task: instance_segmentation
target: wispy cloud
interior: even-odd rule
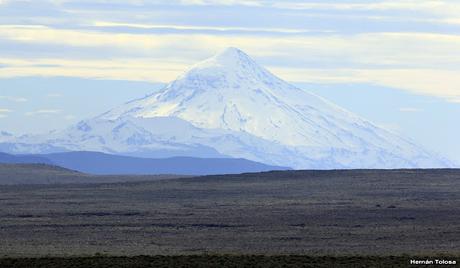
[[[39,109],[34,111],[25,113],[26,116],[46,115],[48,115],[57,114],[61,112],[61,110],[55,109]]]
[[[11,111],[10,109],[4,108],[0,108],[0,118],[4,118],[8,116],[8,112],[9,114]]]
[[[0,100],[4,100],[14,102],[26,102],[27,100],[28,99],[23,97],[9,96],[0,96]]]
[[[317,83],[366,83],[378,85],[382,85],[388,87],[402,89],[418,94],[436,96],[452,102],[460,102],[460,78],[455,70],[419,69],[320,69],[286,68],[272,68],[274,72],[284,78],[291,81],[302,82],[307,81]]]
[[[164,1],[47,0],[28,2],[29,7],[20,14],[8,12],[8,8],[19,10],[23,2],[10,1],[0,13],[2,20],[0,27],[0,57],[3,63],[0,78],[23,76],[69,76],[162,82],[169,82],[193,64],[228,46],[235,46],[242,49],[282,78],[293,81],[334,83],[339,82],[363,82],[405,89],[416,93],[434,95],[456,102],[460,101],[460,81],[457,77],[460,66],[460,25],[458,18],[460,11],[460,2],[435,0],[328,1],[222,0],[178,0]],[[203,9],[210,12],[211,16],[203,16]],[[49,13],[41,14],[45,6]]]
[[[295,28],[293,27],[289,28],[267,27],[253,27],[219,26],[186,25],[158,24],[147,24],[123,22],[97,21],[91,25],[100,29],[103,28],[107,28],[124,27],[136,29],[164,30],[185,31],[183,32],[189,31],[193,34],[194,33],[208,33],[212,31],[216,33],[223,33],[227,32],[234,33],[249,33],[256,34],[254,33],[277,34],[297,34],[320,33],[333,33],[333,30],[310,29],[304,28]]]

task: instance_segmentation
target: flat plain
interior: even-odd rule
[[[142,255],[215,254],[267,254],[348,255],[460,255],[460,170],[441,170],[358,170],[314,171],[283,171],[173,179],[145,182],[89,184],[11,185],[0,186],[0,257],[75,256],[102,254],[127,256]]]

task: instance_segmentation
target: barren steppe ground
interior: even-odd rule
[[[42,185],[28,185],[0,186],[0,257],[78,256],[100,254],[128,256],[143,255],[222,254],[262,254],[266,255],[297,254],[313,256],[388,256],[393,255],[460,256],[460,170],[344,170],[340,171],[288,171],[250,174],[214,176],[131,183]]]

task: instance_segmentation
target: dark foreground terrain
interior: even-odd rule
[[[219,268],[236,267],[240,268],[244,267],[251,268],[273,268],[277,267],[290,268],[298,267],[313,268],[329,268],[338,267],[342,268],[375,267],[417,267],[421,265],[410,265],[410,258],[406,256],[401,256],[397,257],[393,256],[381,257],[374,256],[358,257],[346,257],[291,255],[268,256],[258,255],[183,255],[179,256],[146,256],[124,257],[102,257],[104,256],[69,258],[46,258],[0,259],[0,266],[7,268],[71,268],[127,268],[139,268],[143,267],[156,268],[176,267],[191,268]],[[456,265],[441,265],[423,265],[423,267],[456,267]],[[444,257],[434,258],[428,257],[431,260],[447,261]],[[418,257],[421,260],[426,260],[427,257]],[[456,257],[449,257],[449,261]]]
[[[201,177],[132,183],[53,185],[24,185],[0,186],[0,257],[92,256],[96,254],[121,256],[217,254],[216,261],[224,254],[305,255],[298,258],[328,256],[402,256],[399,260],[407,264],[410,256],[460,256],[460,170],[345,170],[339,171],[282,171],[250,174]],[[123,258],[116,266],[131,261],[149,261],[136,258]],[[184,261],[184,257],[169,257],[163,261]],[[6,263],[12,259],[1,259],[0,267],[10,267]],[[34,259],[39,263],[46,263],[50,259]],[[389,257],[384,257],[381,261],[395,261]],[[51,259],[62,263],[70,259]],[[72,260],[80,263],[87,260],[81,258]],[[257,257],[264,261],[272,261],[267,257]],[[340,260],[347,261],[354,258],[348,257]],[[112,258],[102,258],[111,263]],[[92,258],[96,263],[102,259]],[[367,257],[368,262],[375,257]]]

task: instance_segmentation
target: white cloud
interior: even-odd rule
[[[41,26],[40,27],[36,26],[30,27],[14,25],[5,25],[0,28],[0,37],[10,40],[20,42],[42,44],[61,44],[75,46],[85,47],[106,46],[110,44],[114,47],[122,46],[125,47],[141,49],[150,48],[157,48],[162,44],[161,40],[148,35],[123,34],[79,31],[75,30],[57,29]]]
[[[6,115],[11,112],[11,110],[6,108],[0,108],[0,118],[5,118],[9,115]]]
[[[0,74],[0,78],[28,76],[62,76],[104,79],[124,80],[160,82],[168,82],[173,79],[187,68],[192,62],[187,64],[171,62],[163,59],[124,59],[120,58],[115,60],[91,60],[63,59],[44,58],[40,59],[32,59],[28,60],[22,59],[5,59],[11,66],[2,70]]]
[[[5,100],[13,102],[26,102],[27,100],[27,99],[23,97],[7,96],[0,96],[0,100]],[[1,78],[1,74],[0,76]]]
[[[438,0],[400,0],[396,1],[390,0],[383,0],[379,1],[371,1],[358,3],[349,1],[344,1],[333,3],[327,3],[319,1],[303,2],[282,1],[276,2],[270,6],[282,8],[297,9],[324,9],[351,10],[431,10],[434,8],[439,8],[445,6],[459,6],[454,4],[456,3],[451,4]]]
[[[228,31],[255,32],[264,33],[280,33],[299,34],[313,32],[318,32],[331,33],[335,31],[330,30],[316,30],[301,28],[287,28],[267,27],[263,28],[259,27],[246,27],[224,26],[208,26],[186,25],[160,24],[147,24],[135,23],[121,22],[99,21],[95,21],[92,25],[96,27],[126,27],[144,29],[159,29],[182,30],[204,31],[211,30],[223,32]]]
[[[458,73],[460,66],[460,35],[432,33],[394,33],[390,32],[347,35],[330,34],[318,36],[294,35],[284,39],[277,36],[187,34],[133,34],[61,29],[55,29],[38,25],[30,27],[14,25],[2,25],[0,29],[0,39],[32,45],[50,45],[67,46],[74,50],[85,49],[86,58],[59,53],[54,56],[42,57],[38,54],[32,58],[23,58],[0,55],[5,66],[0,73],[0,77],[9,77],[34,75],[47,76],[76,76],[80,77],[163,82],[169,82],[193,64],[228,46],[238,47],[268,66],[274,73],[286,80],[304,82],[344,83],[357,82],[370,83],[404,89],[420,94],[426,94],[441,97],[456,102],[460,102],[460,80]],[[110,59],[99,57],[100,51],[113,50],[114,57]],[[135,24],[134,27],[161,27],[155,24]],[[99,22],[99,25],[111,25],[111,22]],[[330,62],[330,66],[321,66]]]
[[[46,115],[48,115],[57,114],[61,112],[61,110],[53,109],[39,109],[34,111],[25,113],[26,116]]]
[[[222,36],[199,34],[125,34],[44,28],[24,28],[6,27],[0,30],[0,38],[22,43],[72,46],[76,50],[80,48],[94,48],[94,53],[88,52],[90,57],[97,58],[102,49],[118,49],[118,58],[129,56],[133,50],[139,55],[144,55],[146,59],[156,55],[169,61],[193,62],[193,58],[198,60],[196,55],[208,55],[228,46],[237,46],[254,56],[264,56],[276,54],[285,56],[280,65],[310,58],[323,58],[338,62],[346,57],[352,64],[397,65],[407,66],[438,67],[441,63],[443,68],[447,68],[451,65],[460,66],[460,51],[456,48],[460,47],[460,35],[425,33],[372,33],[347,36],[343,35],[311,36],[294,36],[287,38],[280,38],[276,36]]]
[[[432,95],[430,96],[440,97],[452,102],[460,102],[460,76],[458,76],[458,71],[450,70],[426,69],[308,69],[270,68],[277,74],[289,81],[302,82],[329,83],[368,83],[407,90],[417,94]]]
[[[393,10],[422,11],[429,14],[445,15],[449,14],[454,17],[457,15],[460,8],[460,4],[456,1],[436,0],[400,0],[396,1],[392,0],[367,1],[362,1],[358,2],[354,1],[345,1],[327,2],[316,0],[318,1],[295,1],[289,0],[285,1],[267,0],[185,0],[181,0],[180,3],[188,5],[237,5],[260,6],[285,9],[308,10],[343,10],[347,11],[356,10],[372,11]]]

